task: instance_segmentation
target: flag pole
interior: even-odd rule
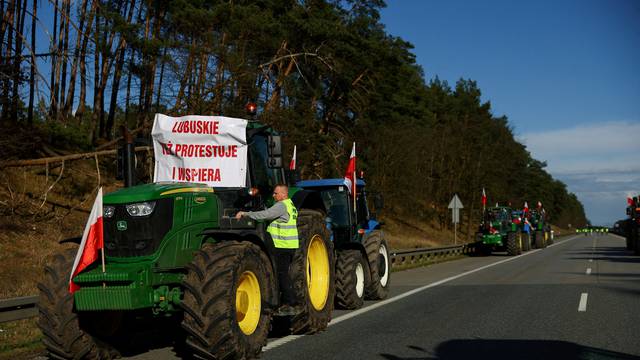
[[[356,223],[357,225],[358,220],[357,216],[356,199],[357,183],[355,167],[354,168],[353,177],[354,181],[353,188],[353,206],[355,214]]]

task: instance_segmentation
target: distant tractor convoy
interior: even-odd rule
[[[289,196],[297,209],[297,229],[299,241],[289,268],[282,268],[273,239],[267,235],[269,223],[233,216],[240,210],[261,210],[275,203],[270,196],[273,186],[291,179],[282,167],[280,135],[269,127],[249,121],[246,126],[247,160],[246,187],[211,187],[199,183],[157,182],[130,186],[103,196],[105,267],[98,260],[71,279],[80,288],[72,294],[69,290],[69,278],[77,248],[58,253],[45,268],[45,279],[40,283],[39,326],[44,336],[43,340],[50,357],[62,359],[109,359],[119,356],[118,345],[132,326],[131,321],[142,323],[170,318],[175,327],[166,331],[184,334],[187,352],[202,358],[227,359],[253,358],[259,356],[271,327],[280,326],[288,333],[309,334],[324,330],[330,320],[334,304],[346,309],[361,308],[364,299],[384,299],[388,293],[391,273],[389,251],[379,224],[368,209],[364,181],[357,180],[356,208],[342,179],[303,181],[296,186],[289,181]],[[287,300],[282,291],[288,287],[293,289],[295,300]],[[280,283],[281,275],[285,271],[291,283]]]
[[[508,255],[518,255],[525,251],[535,248],[544,248],[551,244],[553,236],[550,227],[546,221],[546,213],[541,207],[533,210],[515,210],[507,206],[496,206],[487,208],[483,211],[483,217],[476,236],[476,240],[475,244],[477,252],[484,255],[488,255],[495,251],[506,251]]]

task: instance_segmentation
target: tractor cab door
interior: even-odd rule
[[[321,191],[322,199],[327,210],[328,224],[331,230],[334,243],[339,244],[350,242],[353,236],[355,229],[352,218],[352,200],[346,186],[339,186],[336,188],[326,188]]]

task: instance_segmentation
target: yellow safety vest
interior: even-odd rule
[[[298,212],[290,198],[281,201],[285,206],[290,219],[286,222],[276,219],[269,224],[267,231],[271,236],[276,248],[295,249],[299,248],[299,243],[297,227],[297,220]]]

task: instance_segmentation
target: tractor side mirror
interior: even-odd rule
[[[631,210],[633,210],[629,207],[627,207],[626,210],[626,214],[629,216],[631,216],[632,212]]]
[[[269,135],[268,140],[268,155],[271,157],[281,157],[282,155],[282,143],[281,136],[279,135]]]
[[[371,195],[376,212],[384,208],[384,202],[383,197],[381,193],[372,193],[369,195]]]

